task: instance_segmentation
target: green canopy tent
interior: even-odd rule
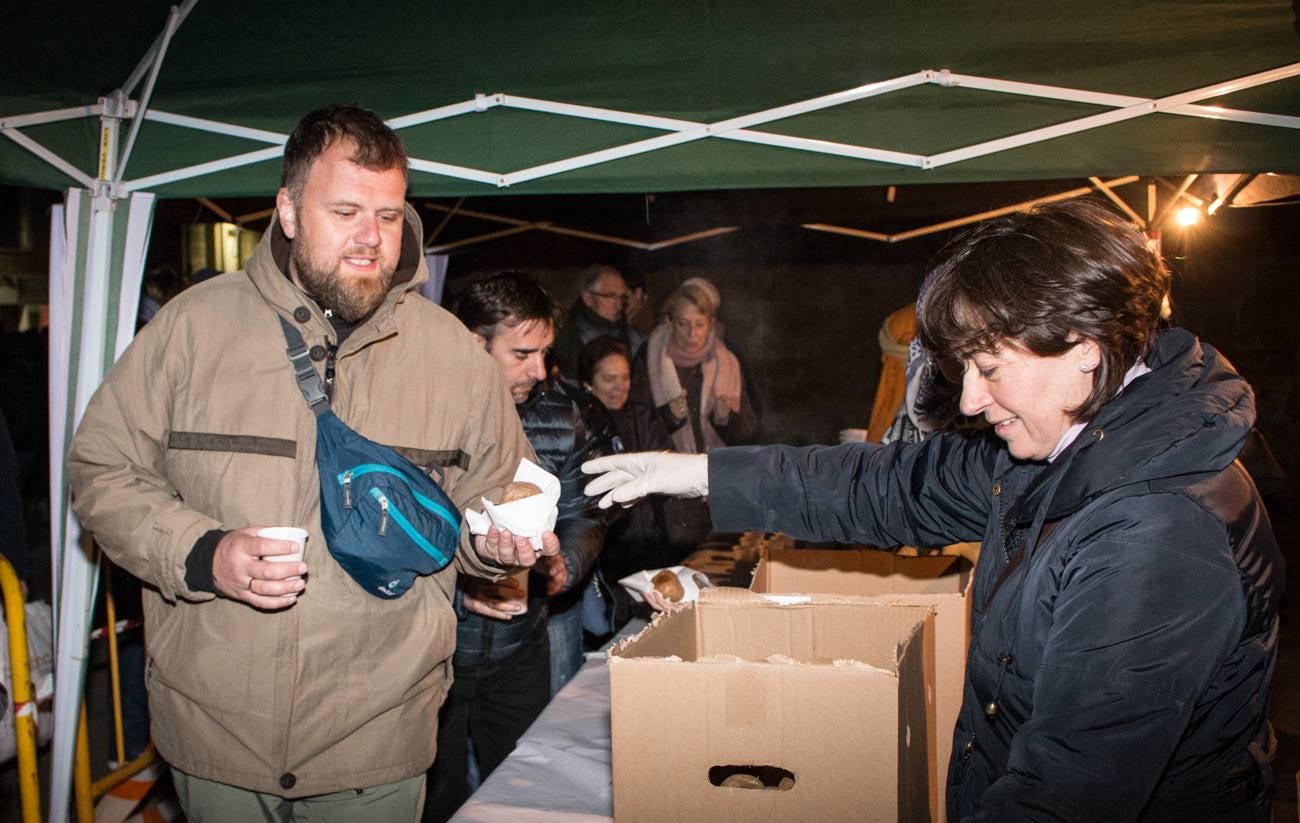
[[[703,3],[387,3],[368,7],[328,0],[269,3],[144,0],[125,4],[76,2],[19,5],[6,9],[7,46],[0,61],[0,183],[69,190],[57,240],[66,243],[61,278],[51,281],[52,454],[59,456],[91,391],[130,335],[153,197],[270,195],[278,185],[281,144],[301,113],[330,101],[357,101],[381,113],[404,137],[412,155],[411,194],[644,192],[757,187],[832,186],[1261,171],[1300,172],[1300,43],[1288,0],[1141,0],[973,2],[968,0],[790,3],[738,0]],[[95,582],[94,565],[80,546],[56,459],[52,474],[53,538],[60,622],[51,820],[66,816],[77,705],[84,675],[86,617]]]

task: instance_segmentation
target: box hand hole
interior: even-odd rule
[[[709,780],[712,785],[725,788],[755,789],[787,791],[795,787],[795,776],[788,770],[777,766],[765,765],[717,765],[709,768]]]

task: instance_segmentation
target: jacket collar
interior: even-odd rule
[[[1222,471],[1235,459],[1255,418],[1254,394],[1249,385],[1220,353],[1181,328],[1159,332],[1145,361],[1152,371],[1133,380],[1121,394],[1106,404],[1078,438],[1053,463],[1041,469],[1017,505],[1017,522],[1029,522],[1048,497],[1047,519],[1054,520],[1072,513],[1102,494],[1120,487],[1171,478]]]
[[[304,307],[309,311],[318,327],[332,333],[332,328],[318,305],[292,281],[288,273],[292,241],[282,231],[277,212],[272,214],[270,226],[253,252],[246,269],[248,276],[265,300],[282,315],[292,318],[297,308]],[[395,307],[406,295],[427,281],[429,276],[421,245],[422,225],[417,212],[408,202],[405,207],[402,244],[393,284],[384,301],[371,317],[360,323],[344,345],[350,350],[396,332]]]

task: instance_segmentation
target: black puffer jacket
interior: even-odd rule
[[[948,806],[950,821],[1249,821],[1269,819],[1268,694],[1275,658],[1284,565],[1256,489],[1235,458],[1255,416],[1253,391],[1219,353],[1178,329],[1161,333],[1146,363],[1152,368],[1109,403],[1053,464],[1015,462],[995,437],[938,436],[918,445],[724,449],[710,453],[711,510],[717,529],[758,528],[825,540],[924,545],[982,539],[985,547],[976,570],[966,685],[949,772]]]
[[[526,436],[535,451],[538,465],[560,479],[561,487],[556,532],[568,573],[568,589],[548,599],[545,577],[533,573],[529,582],[529,607],[526,614],[505,622],[458,610],[462,617],[458,625],[455,666],[465,667],[506,658],[544,631],[548,608],[567,609],[581,594],[580,584],[591,571],[603,545],[605,532],[604,514],[596,507],[597,499],[586,497],[581,491],[587,480],[579,468],[584,461],[611,453],[611,433],[600,424],[601,419],[591,413],[592,399],[580,390],[553,379],[539,384],[525,402],[516,406]],[[594,430],[588,420],[597,422]]]

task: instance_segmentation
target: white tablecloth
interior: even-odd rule
[[[604,650],[588,654],[587,662],[546,707],[518,743],[516,748],[451,819],[455,823],[590,823],[612,821],[612,788],[609,677]],[[637,632],[645,623],[635,619],[619,636]]]

